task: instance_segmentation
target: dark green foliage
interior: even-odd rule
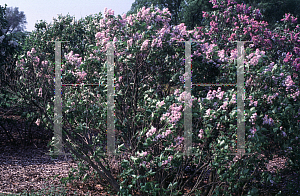
[[[132,5],[131,9],[127,13],[127,15],[133,14],[138,12],[138,10],[145,6],[146,8],[151,7],[151,5],[160,9],[168,8],[172,16],[171,17],[170,25],[176,25],[181,23],[182,21],[182,19],[179,13],[182,11],[184,6],[186,6],[183,0],[154,0],[150,1],[144,0],[136,0]]]
[[[26,16],[25,16],[23,11],[19,12],[18,7],[12,8],[14,7],[8,7],[6,11],[5,17],[8,23],[7,22],[7,26],[6,33],[10,32],[11,33],[19,32],[23,32],[25,28],[26,20]]]
[[[269,28],[274,26],[277,23],[284,17],[285,13],[290,13],[299,19],[300,9],[300,1],[298,0],[280,0],[282,1],[274,0],[236,0],[237,3],[243,3],[256,8],[260,9],[261,12],[263,16],[263,20],[268,22],[270,26]]]
[[[204,20],[202,16],[202,11],[209,12],[207,11],[217,10],[212,8],[212,3],[209,2],[209,0],[188,0],[184,1],[180,0],[175,1],[169,0],[136,0],[132,5],[130,11],[127,12],[127,15],[135,13],[140,9],[145,6],[146,8],[152,5],[161,9],[168,8],[172,15],[170,25],[177,25],[184,22],[187,27],[187,30],[191,30],[195,27],[204,26]],[[235,2],[239,3],[239,4],[243,3],[248,5],[259,9],[263,15],[263,20],[269,22],[269,28],[273,28],[276,23],[280,21],[283,17],[285,13],[292,13],[295,17],[299,17],[300,9],[300,0],[286,0],[282,1],[272,0],[236,0]]]

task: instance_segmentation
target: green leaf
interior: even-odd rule
[[[256,108],[254,107],[253,107],[249,110],[252,111],[256,112]]]
[[[133,160],[134,162],[139,159],[132,156],[130,157],[132,161]]]
[[[124,144],[120,144],[122,145],[118,145],[118,150],[122,151],[125,150],[126,150],[126,148]]]
[[[290,110],[288,109],[292,108],[292,105],[289,104],[285,109],[285,111]]]
[[[147,173],[151,176],[152,176],[157,172],[154,172],[151,170]]]
[[[162,153],[160,156],[160,161],[162,161],[163,155]]]
[[[172,183],[174,184],[171,183],[169,184],[168,189],[170,189],[174,187],[179,183],[177,182]]]
[[[58,174],[54,176],[53,179],[54,180],[60,175]]]
[[[256,189],[255,187],[251,189],[248,193],[248,195],[251,195],[258,194],[258,192],[259,192],[257,188]]]
[[[220,142],[219,140],[218,143],[220,143],[220,147],[221,146],[226,142],[223,140]]]
[[[228,149],[228,145],[225,145],[224,149],[227,150]]]
[[[249,172],[249,169],[244,169],[243,173],[246,174]]]
[[[89,177],[90,176],[86,173],[83,178],[83,181],[86,181]]]

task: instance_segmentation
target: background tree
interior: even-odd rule
[[[7,28],[5,34],[10,33],[24,31],[25,27],[26,22],[27,24],[26,17],[23,11],[19,12],[18,7],[8,7],[6,10],[6,12],[5,17],[8,23],[7,24]]]
[[[167,7],[172,15],[170,25],[177,25],[184,22],[187,27],[187,30],[192,30],[195,26],[204,26],[204,20],[202,16],[202,11],[207,11],[205,12],[216,10],[212,8],[212,3],[207,0],[178,0],[174,1],[170,0],[136,0],[132,5],[130,11],[127,12],[127,15],[135,13],[144,6],[149,7],[153,6],[162,9]],[[300,8],[300,0],[286,0],[282,1],[274,0],[234,0],[239,4],[243,3],[256,8],[260,9],[260,10],[264,17],[263,20],[268,22],[270,30],[274,28],[276,23],[280,21],[283,17],[285,13],[290,13],[299,18]]]
[[[9,29],[14,30],[10,28],[11,24],[12,21],[16,21],[17,20],[12,18],[14,17],[8,17],[10,20],[10,22],[7,20],[7,16],[12,14],[7,14],[7,13],[6,3],[4,7],[0,6],[0,71],[1,69],[0,82],[1,86],[0,87],[3,87],[3,83],[4,79],[5,79],[7,83],[9,78],[12,79],[13,77],[13,71],[16,60],[17,57],[19,52],[21,51],[20,42],[21,39],[24,38],[25,34],[19,35],[21,34],[11,33],[7,34],[9,30]],[[14,16],[22,19],[24,14],[22,12],[22,15],[17,14]],[[20,25],[22,22],[20,22],[19,27]],[[22,28],[16,28],[19,29],[19,30]],[[22,21],[24,21],[23,18]],[[16,24],[16,22],[13,23]]]
[[[168,8],[168,9],[172,15],[170,25],[172,26],[177,25],[184,22],[187,27],[187,30],[191,30],[195,28],[194,27],[198,26],[202,26],[204,20],[202,16],[202,11],[210,11],[214,10],[211,3],[207,0],[178,0],[174,1],[170,0],[136,0],[132,5],[130,11],[127,12],[127,15],[134,14],[132,13],[137,13],[138,10],[145,6],[147,9],[147,7],[151,7],[151,5],[160,9]]]
[[[15,67],[15,63],[18,56],[22,50],[22,44],[25,38],[29,33],[24,31],[26,22],[26,18],[24,12],[19,12],[18,7],[11,7],[7,8],[5,3],[5,6],[0,8],[0,23],[1,21],[0,30],[1,30],[0,35],[0,44],[1,52],[0,56],[1,60],[1,81],[3,82],[4,77],[7,83],[8,82],[8,78],[12,79],[14,75],[13,71]],[[0,83],[3,87],[4,83]]]
[[[150,5],[152,5],[157,8],[161,9],[168,8],[171,14],[172,14],[171,18],[170,25],[176,25],[181,23],[182,19],[181,17],[180,19],[180,13],[185,5],[186,4],[184,0],[136,0],[132,5],[130,10],[127,12],[127,16],[131,14],[135,14],[139,11],[138,10],[145,6],[147,8],[152,6]]]
[[[192,30],[195,27],[203,26],[205,24],[203,23],[205,19],[202,16],[202,11],[210,11],[215,10],[212,8],[212,4],[208,1],[210,0],[186,0],[185,2],[184,0],[184,5],[182,10],[179,14],[182,19],[181,23],[182,21],[186,25],[188,30]]]
[[[15,70],[16,66],[16,61],[22,49],[21,45],[22,41],[20,40],[25,39],[26,35],[25,33],[20,31],[11,33],[7,33],[10,28],[10,23],[7,19],[7,11],[6,4],[4,7],[0,5],[0,107],[2,112],[11,111],[13,110],[14,105],[13,101],[17,98],[11,94],[8,89],[8,84],[13,84],[16,82],[16,78],[18,78],[18,74]],[[8,140],[12,142],[16,142],[12,136],[9,132],[5,131],[6,135],[8,136]],[[0,118],[0,125],[3,129],[3,119]],[[11,21],[15,21],[11,17]],[[22,14],[22,19],[24,14]],[[16,24],[16,22],[13,23]]]
[[[236,0],[237,3],[242,3],[247,4],[251,6],[253,6],[259,9],[264,17],[263,20],[268,22],[270,30],[274,28],[276,23],[278,23],[283,17],[285,13],[290,13],[296,17],[299,17],[300,11],[300,0],[286,0],[282,1],[274,0]]]

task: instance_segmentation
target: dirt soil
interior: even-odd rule
[[[0,195],[4,195],[20,193],[24,191],[40,191],[45,189],[48,190],[60,190],[62,186],[67,191],[67,195],[113,195],[112,193],[108,194],[105,186],[105,182],[93,182],[88,180],[84,184],[75,180],[72,184],[68,182],[66,187],[60,183],[60,179],[68,176],[69,170],[72,168],[77,168],[77,163],[71,155],[60,156],[54,159],[49,155],[46,154],[49,153],[47,145],[53,135],[54,134],[34,124],[27,131],[28,125],[20,116],[10,115],[3,115],[2,109],[0,112],[0,118],[9,119],[13,120],[13,124],[6,121],[0,121],[1,124],[0,129]],[[3,127],[16,139],[17,144],[12,144],[7,136]],[[32,136],[31,140],[26,140],[26,137],[30,136],[30,132]],[[41,194],[44,195],[49,195],[49,192]],[[54,195],[61,195],[59,192]],[[56,179],[52,177],[57,176]]]

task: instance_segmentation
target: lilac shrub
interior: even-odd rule
[[[273,31],[266,28],[267,24],[262,20],[259,10],[240,4],[215,0],[211,2],[220,10],[202,14],[210,20],[206,26],[187,31],[185,25],[169,26],[170,14],[167,9],[142,8],[136,15],[113,17],[113,10],[106,10],[97,27],[95,34],[96,46],[91,46],[86,55],[81,57],[74,52],[65,56],[64,70],[74,82],[103,83],[107,82],[102,74],[107,72],[105,62],[108,41],[114,41],[116,61],[115,71],[116,87],[116,127],[121,133],[117,135],[118,150],[125,154],[119,168],[118,179],[112,179],[101,174],[111,171],[110,164],[105,164],[108,158],[98,146],[103,140],[103,136],[94,137],[86,149],[73,145],[73,152],[83,160],[109,182],[113,189],[123,195],[129,195],[138,192],[149,195],[181,195],[188,184],[192,183],[191,191],[204,195],[209,193],[229,195],[233,193],[241,195],[261,193],[266,189],[260,181],[271,187],[271,180],[275,186],[279,181],[279,173],[275,177],[267,172],[259,172],[257,168],[266,169],[265,162],[272,158],[270,152],[275,144],[288,159],[288,168],[294,171],[299,171],[299,150],[297,146],[299,135],[299,101],[298,77],[299,45],[298,40],[299,26],[295,24],[296,19],[286,15],[283,22],[289,29],[281,27]],[[236,44],[228,41],[243,40],[250,40],[254,41],[245,50],[245,107],[246,151],[253,154],[230,163],[233,157],[226,154],[236,151],[236,90],[223,87],[216,89],[210,88],[194,96],[188,95],[180,88],[170,95],[165,97],[161,96],[161,84],[167,82],[182,86],[184,82],[184,59],[180,58],[180,54],[184,54],[184,46],[178,42],[191,40],[202,41],[192,46],[193,83],[197,83],[197,79],[216,79],[220,83],[235,82],[235,60],[237,56]],[[102,103],[101,107],[94,105],[90,110],[99,122],[99,129],[105,129],[105,90],[104,86],[99,92],[93,93],[87,90],[67,92],[64,112],[69,113],[76,105],[77,111],[70,121],[78,130],[78,134],[88,125],[76,121],[84,117],[86,108],[73,103],[78,102],[92,103],[93,98]],[[192,135],[194,155],[187,157],[182,155],[184,144],[184,110],[186,106],[192,107],[193,125]],[[20,67],[27,71],[26,66],[33,66],[38,59],[33,59],[30,51],[32,61]],[[208,182],[203,182],[207,172],[210,172]],[[261,153],[266,155],[267,160],[258,158]],[[69,131],[70,141],[77,144]],[[192,101],[185,105],[185,100],[190,97]],[[280,49],[284,55],[276,53]],[[34,72],[38,73],[39,65]],[[186,178],[187,173],[192,177]],[[51,107],[46,110],[50,113]]]

